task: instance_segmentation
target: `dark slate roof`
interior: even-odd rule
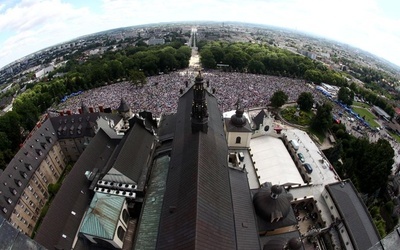
[[[343,220],[355,248],[363,250],[371,247],[380,240],[379,234],[365,205],[359,196],[356,189],[350,180],[346,180],[346,181],[334,183],[325,186],[331,196]]]
[[[36,131],[31,133],[29,138],[25,142],[22,147],[17,153],[0,176],[0,214],[4,216],[6,219],[10,218],[13,210],[16,205],[19,198],[26,187],[37,168],[46,156],[57,140],[54,130],[49,119],[46,121],[38,127]]]
[[[5,218],[0,215],[0,249],[18,250],[22,249],[37,250],[45,249],[45,248],[24,234],[12,226]]]
[[[247,122],[242,126],[236,126],[231,122],[231,118],[224,118],[224,120],[227,132],[252,132],[252,130],[250,126],[249,122]]]
[[[262,109],[253,119],[254,124],[255,122],[256,128],[254,129],[258,130],[261,123],[262,124],[264,121],[264,117],[266,117],[267,116],[264,110]]]
[[[118,115],[95,112],[96,113],[90,113],[76,114],[54,117],[50,118],[57,135],[58,139],[80,138],[86,136],[93,137],[97,126],[96,120],[101,116],[114,120],[114,124],[116,124],[122,119]]]
[[[217,106],[217,101],[214,96],[207,92],[206,97],[209,112],[207,133],[200,132],[192,133],[190,114],[192,109],[193,91],[193,86],[179,99],[175,134],[171,156],[171,163],[168,175],[160,222],[157,244],[157,249],[236,249],[235,229],[227,160],[228,150],[221,118],[222,116]]]
[[[176,114],[164,114],[161,116],[160,123],[158,130],[158,137],[161,142],[173,139],[174,134],[176,125]]]
[[[123,112],[127,112],[131,109],[129,107],[123,98],[121,98],[120,104],[118,108],[117,107],[117,111],[121,113]]]
[[[90,183],[85,176],[85,171],[91,171],[95,168],[101,169],[106,165],[109,158],[117,144],[118,140],[111,140],[101,128],[82,154],[64,181],[61,187],[53,201],[34,239],[48,249],[53,249],[56,247],[60,249],[71,249],[74,237],[77,231],[86,208],[90,203],[92,196],[89,190]],[[71,213],[73,210],[76,214],[74,215]],[[61,237],[65,234],[66,238]]]
[[[125,176],[137,184],[139,190],[144,188],[146,179],[146,175],[148,169],[150,165],[153,150],[154,136],[147,130],[137,121],[129,131],[125,141],[121,148],[121,150],[112,168],[118,171]],[[143,173],[145,176],[142,176]]]
[[[81,103],[81,112],[84,113],[90,113],[89,108],[85,105],[83,101]]]
[[[237,245],[237,249],[261,249],[260,244],[253,205],[247,176],[247,172],[243,172],[239,170],[233,169],[229,169],[229,173],[231,186],[232,200],[235,218],[235,224]]]

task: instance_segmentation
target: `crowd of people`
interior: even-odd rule
[[[117,109],[120,103],[122,97],[130,107],[135,114],[144,110],[152,112],[155,117],[159,117],[163,113],[171,113],[176,112],[178,100],[181,91],[192,85],[198,72],[181,71],[149,77],[147,79],[147,83],[143,85],[134,85],[127,81],[111,84],[98,88],[85,91],[79,95],[70,98],[55,108],[58,110],[70,110],[75,114],[81,106],[82,102],[88,107],[93,107],[96,111],[99,106],[106,108]],[[210,92],[214,93],[218,101],[220,110],[224,112],[235,109],[235,104],[240,98],[243,108],[264,107],[270,102],[270,99],[275,92],[281,90],[287,94],[288,98],[288,102],[295,102],[301,92],[311,92],[316,100],[320,100],[324,97],[310,85],[301,80],[284,77],[230,72],[229,73],[217,71],[207,71],[202,73],[205,85],[209,87]]]

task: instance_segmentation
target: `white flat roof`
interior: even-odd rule
[[[292,159],[283,143],[281,139],[270,136],[260,136],[262,137],[253,138],[250,142],[251,152],[253,155],[253,159],[256,163],[254,167],[258,169],[257,173],[260,178],[260,183],[270,182],[274,184],[278,184],[282,185],[287,184],[304,184],[304,182]]]

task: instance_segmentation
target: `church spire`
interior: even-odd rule
[[[81,104],[81,113],[90,113],[89,109],[88,108],[84,103],[82,99]]]
[[[192,106],[191,118],[192,124],[192,132],[194,133],[200,131],[207,133],[208,127],[208,113],[206,99],[206,94],[204,86],[203,78],[200,71],[199,70],[199,74],[196,76],[195,80],[195,84],[193,87],[193,92],[194,96]]]

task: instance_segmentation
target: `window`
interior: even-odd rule
[[[241,137],[237,137],[236,140],[236,144],[240,144],[241,142]]]
[[[128,223],[129,215],[126,209],[124,209],[122,215],[123,220],[127,225]]]
[[[120,226],[119,226],[117,231],[117,235],[120,240],[123,241],[125,233],[125,230]]]

